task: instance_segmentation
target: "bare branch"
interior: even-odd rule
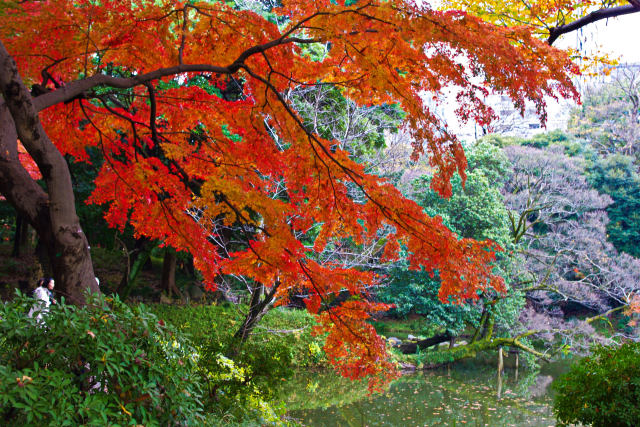
[[[633,13],[640,12],[640,2],[637,0],[628,0],[632,4],[627,5],[601,9],[593,12],[568,24],[558,26],[550,29],[550,34],[547,40],[548,45],[552,45],[561,35],[566,34],[598,21],[609,18]]]

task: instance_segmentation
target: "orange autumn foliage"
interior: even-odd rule
[[[329,83],[339,87],[343,95],[360,104],[398,103],[407,115],[403,125],[412,138],[415,158],[426,153],[435,172],[434,188],[444,195],[451,194],[450,178],[457,172],[464,178],[466,160],[460,143],[425,103],[425,93],[456,92],[460,118],[488,124],[496,114],[482,101],[489,90],[504,93],[523,111],[526,99],[534,103],[541,118],[545,119],[545,96],[578,98],[569,78],[577,70],[565,54],[536,39],[526,27],[498,27],[459,11],[438,11],[406,1],[360,1],[348,7],[341,1],[284,0],[275,13],[278,25],[253,12],[234,9],[224,2],[126,1],[57,0],[3,3],[0,38],[15,59],[23,79],[46,92],[34,99],[45,129],[60,151],[86,161],[86,147],[98,147],[105,159],[90,202],[108,205],[106,218],[115,228],[130,223],[137,233],[191,253],[210,290],[220,274],[234,274],[256,281],[275,293],[278,305],[286,303],[292,291],[305,290],[308,309],[319,314],[322,331],[328,332],[326,354],[346,377],[391,375],[384,342],[366,321],[372,312],[389,308],[369,301],[366,290],[380,280],[374,273],[318,262],[315,256],[331,241],[348,237],[358,245],[373,241],[385,226],[389,231],[381,258],[394,261],[404,247],[412,268],[438,272],[442,282],[440,297],[443,301],[461,302],[474,299],[485,289],[505,290],[503,281],[491,271],[497,244],[460,238],[382,178],[371,174],[331,141],[309,132],[285,94],[294,87]],[[246,230],[244,249],[226,255],[215,244],[217,222]],[[320,234],[310,248],[300,238],[315,224],[322,224]],[[346,290],[354,296],[340,305],[326,305],[326,297]],[[327,54],[321,58],[311,58],[306,46],[324,44]],[[222,96],[232,78],[242,87],[234,97]],[[355,186],[365,195],[366,203],[358,202],[348,195],[348,186]],[[198,76],[206,78],[211,91],[190,83]],[[286,197],[275,197],[277,187],[286,186]]]

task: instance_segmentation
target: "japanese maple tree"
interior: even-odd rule
[[[442,281],[439,297],[444,301],[459,302],[475,298],[485,288],[503,289],[503,281],[491,272],[496,246],[493,242],[461,239],[380,177],[370,174],[334,141],[325,139],[307,126],[286,94],[294,88],[333,84],[347,99],[362,105],[398,104],[406,115],[402,127],[412,138],[415,158],[426,153],[434,172],[433,187],[443,195],[451,194],[450,177],[457,172],[463,177],[466,161],[461,145],[424,101],[425,93],[456,92],[460,118],[487,123],[496,116],[483,100],[490,90],[505,93],[521,110],[531,100],[544,121],[546,96],[577,97],[569,76],[577,71],[565,53],[536,38],[527,27],[499,27],[460,11],[441,12],[406,1],[284,1],[267,19],[251,11],[237,10],[224,2],[124,1],[4,1],[0,7],[0,91],[0,191],[31,224],[48,247],[57,283],[75,301],[82,304],[82,289],[97,289],[87,242],[75,213],[73,190],[63,153],[85,162],[87,147],[98,147],[104,158],[91,202],[108,205],[106,219],[116,228],[131,223],[137,235],[157,239],[178,250],[190,252],[209,289],[214,289],[219,275],[240,275],[255,288],[253,304],[285,304],[293,291],[305,289],[307,309],[319,315],[320,329],[328,333],[325,351],[345,376],[355,377],[386,372],[385,345],[367,322],[370,313],[388,308],[369,301],[366,288],[379,280],[373,272],[345,267],[338,262],[320,263],[314,256],[331,241],[346,238],[363,245],[387,233],[381,259],[394,260],[402,247],[408,254],[410,268],[437,271]],[[234,252],[222,253],[216,242],[219,223],[240,229],[245,243]],[[17,159],[18,138],[35,161],[46,184],[46,191],[37,185]],[[320,224],[320,230],[311,247],[302,244],[302,237]],[[328,297],[346,289],[352,297],[329,303]],[[323,46],[323,55],[310,55],[311,48]],[[355,188],[363,197],[350,197]]]

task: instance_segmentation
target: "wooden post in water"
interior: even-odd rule
[[[502,388],[502,374],[504,367],[503,353],[503,349],[501,345],[498,349],[498,383],[497,398],[499,399],[501,398]]]

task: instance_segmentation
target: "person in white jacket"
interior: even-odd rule
[[[53,298],[52,291],[55,285],[54,279],[50,278],[43,279],[38,280],[38,287],[34,290],[33,295],[36,300],[34,305],[30,310],[28,314],[29,317],[35,317],[40,323],[43,319],[43,314],[46,314],[51,303],[55,304],[56,302],[55,298]]]

